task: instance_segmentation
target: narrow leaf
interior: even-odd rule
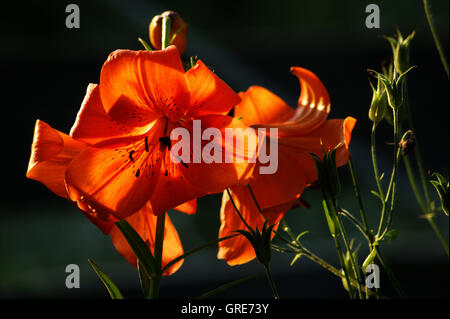
[[[142,264],[140,260],[139,259],[137,263],[139,276],[142,291],[143,291],[144,296],[146,299],[150,299],[150,285],[151,281],[150,277],[145,268]]]
[[[154,51],[153,50],[151,47],[146,41],[139,37],[138,40],[146,50],[150,51]]]
[[[91,259],[88,259],[88,260],[98,277],[102,282],[108,291],[112,299],[124,299],[119,289],[118,288],[110,278],[110,277],[103,272]]]
[[[124,220],[122,220],[115,223],[124,236],[127,241],[140,262],[147,272],[149,274],[150,278],[160,272],[158,268],[155,260],[149,248],[136,231],[132,227],[129,223]]]

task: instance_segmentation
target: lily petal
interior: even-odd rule
[[[190,91],[190,107],[185,116],[187,119],[194,118],[209,114],[221,114],[225,115],[236,105],[240,102],[240,98],[227,84],[211,71],[209,69],[200,59],[195,66],[186,72],[186,75]]]
[[[194,185],[211,193],[217,193],[221,192],[227,187],[237,184],[247,184],[252,175],[255,166],[257,154],[257,145],[258,141],[257,136],[252,128],[248,128],[240,119],[222,115],[207,115],[199,118],[203,131],[209,128],[213,128],[220,133],[220,138],[202,142],[203,146],[202,150],[193,150],[199,152],[205,150],[204,146],[207,144],[215,145],[214,149],[218,151],[218,155],[220,162],[205,163],[203,158],[200,163],[195,163],[191,157],[190,163],[185,166],[179,166],[185,178]],[[233,140],[227,140],[226,136],[232,133],[236,134]]]
[[[84,143],[75,140],[66,134],[52,128],[45,122],[37,120],[35,126],[32,148],[26,176],[31,179],[39,181],[48,187],[53,192],[60,197],[68,198],[64,180],[65,172],[73,158],[80,152],[87,147]]]
[[[244,123],[248,125],[259,124],[268,124],[281,123],[294,116],[295,112],[293,108],[292,108],[276,95],[264,88],[259,86],[252,86],[244,93],[240,92],[241,104],[237,105],[234,112],[234,116],[238,117],[242,117]]]
[[[100,94],[103,106],[110,117],[114,120],[127,125],[142,127],[164,115],[176,121],[185,113],[189,102],[189,92],[185,74],[179,54],[175,46],[170,46],[166,49],[155,51],[143,51],[117,50],[110,54],[102,69],[100,79]]]
[[[142,127],[141,126],[137,127],[118,122],[109,117],[104,108],[100,96],[100,90],[98,84],[89,84],[83,101],[75,122],[70,132],[70,136],[76,139],[92,145],[107,139],[123,137],[137,135],[141,135],[148,131],[151,126],[150,124]]]
[[[118,219],[126,218],[140,209],[148,202],[160,175],[161,159],[162,150],[156,133],[145,139],[141,137],[124,139],[117,141],[107,141],[103,144],[88,148],[75,157],[69,166],[65,174],[67,188],[71,199],[78,202],[84,202],[93,208],[93,212],[103,219],[107,220],[111,214]]]

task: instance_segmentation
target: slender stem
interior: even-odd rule
[[[357,286],[358,290],[359,296],[362,300],[362,286],[361,281],[362,281],[359,267],[348,241],[347,236],[340,217],[337,213],[337,209],[335,205],[334,210],[336,214],[336,219],[338,223],[338,227],[348,253],[349,253],[350,261],[353,271],[356,276],[358,284]]]
[[[402,299],[406,297],[406,296],[404,292],[392,270],[389,264],[379,248],[379,246],[374,246],[375,251],[376,249],[377,257],[385,270],[389,278],[398,294]]]
[[[339,208],[339,212],[338,213],[349,219],[362,234],[367,240],[369,243],[370,245],[373,241],[373,237],[370,231],[371,230],[366,229],[352,214],[346,210],[342,208]]]
[[[426,215],[426,218],[435,232],[437,236],[442,244],[445,250],[447,255],[449,255],[449,247],[448,242],[436,224],[434,220],[434,215],[430,214],[432,215]]]
[[[360,190],[357,179],[355,169],[353,163],[352,156],[350,155],[348,163],[352,179],[355,195],[357,198],[360,211],[361,219],[363,225],[365,230],[369,231],[368,223],[367,222],[366,215],[361,195]]]
[[[271,287],[274,298],[275,299],[279,299],[279,296],[273,280],[272,277],[269,265],[268,264],[264,264],[264,267],[270,286]]]
[[[334,241],[339,260],[345,275],[346,282],[348,283],[348,292],[351,299],[354,299],[354,294],[352,286],[350,283],[350,278],[349,271],[346,266],[344,256],[339,239],[338,239],[337,235],[332,232],[332,237]],[[336,215],[337,216],[335,209],[333,204],[328,201],[331,201],[326,199],[325,201],[331,216],[336,217],[336,218],[333,219],[337,219]]]
[[[378,230],[378,235],[381,231],[381,228],[383,223],[386,209],[386,203],[387,201],[388,195],[386,196],[387,198],[385,199],[383,190],[381,185],[381,181],[379,175],[377,162],[376,155],[376,123],[374,122],[372,127],[371,136],[371,150],[372,162],[374,173],[374,175],[376,182],[378,190],[379,197],[382,203],[382,208],[381,213],[380,224]],[[389,190],[388,193],[389,194]]]
[[[438,36],[435,27],[433,19],[431,14],[430,7],[428,0],[423,0],[423,1],[425,12],[431,32],[437,49],[440,56],[441,61],[445,70],[448,78],[449,76],[449,69],[446,58],[444,53]]]
[[[442,245],[448,256],[449,254],[449,247],[448,242],[443,235],[439,228],[436,224],[434,220],[434,212],[432,211],[431,202],[428,190],[428,182],[426,177],[421,154],[419,144],[417,136],[415,140],[415,145],[414,149],[416,162],[418,168],[424,194],[425,200],[425,204],[422,198],[418,189],[408,156],[403,156],[404,160],[405,166],[409,180],[411,186],[415,195],[417,201],[422,210],[423,214],[425,214],[426,218]],[[407,103],[407,116],[409,128],[414,132],[415,132],[412,112],[409,103]],[[407,89],[406,83],[405,87],[406,91]]]
[[[162,20],[162,39],[161,43],[162,47],[162,50],[166,49],[170,44],[170,40],[171,22],[171,18],[167,16],[164,16]]]
[[[416,200],[419,205],[424,213],[428,212],[427,211],[427,208],[422,198],[416,183],[414,175],[411,166],[408,155],[406,155],[402,157],[404,162],[405,167],[411,187],[416,198]]]
[[[377,184],[378,192],[380,196],[380,198],[384,198],[384,193],[381,184],[380,176],[379,175],[377,162],[376,155],[376,126],[378,125],[374,122],[372,127],[371,136],[371,151],[372,161],[375,179]],[[383,206],[385,206],[384,203]]]
[[[285,220],[286,219],[282,219],[281,224],[281,225],[283,229],[290,237],[294,242],[296,239],[295,235],[294,234]]]
[[[236,212],[246,227],[253,233],[254,231],[247,223],[241,214],[236,205],[232,197],[231,193],[227,187],[226,191],[231,202]]]
[[[163,246],[164,237],[165,221],[166,214],[165,212],[157,216],[157,221],[155,237],[155,241],[154,256],[158,269],[161,270],[162,262]],[[162,274],[161,271],[157,275],[152,278],[150,284],[150,299],[156,299],[159,297],[160,283]]]
[[[388,191],[383,204],[385,207],[389,197],[389,193],[392,189],[391,196],[391,204],[389,214],[389,225],[391,220],[394,208],[395,208],[395,199],[397,176],[397,171],[399,154],[399,145],[398,147],[399,137],[398,139],[399,134],[398,130],[399,126],[398,111],[398,106],[393,110],[393,114],[394,134],[393,133],[394,141],[394,160],[392,173]],[[379,238],[382,232],[385,218],[386,218],[386,209],[383,209],[382,212],[378,229],[377,234],[377,238]],[[386,227],[384,232],[388,231],[388,227]]]
[[[265,220],[266,220],[265,215],[264,217],[263,211],[259,204],[253,191],[249,183],[248,185],[248,189],[253,200],[257,208],[257,209],[263,218]]]

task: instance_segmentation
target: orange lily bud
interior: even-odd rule
[[[161,42],[162,36],[162,21],[164,17],[169,17],[171,21],[170,34],[170,43],[176,46],[180,54],[183,54],[186,49],[187,45],[187,27],[184,21],[179,14],[173,11],[166,11],[158,15],[154,16],[149,26],[149,36],[152,46],[157,49],[160,50],[162,46]]]

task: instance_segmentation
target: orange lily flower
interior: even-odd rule
[[[170,158],[170,131],[179,126],[192,130],[193,119],[200,119],[203,129],[213,127],[223,131],[227,128],[246,128],[242,121],[225,115],[240,101],[239,96],[200,61],[186,73],[183,68],[177,49],[171,46],[161,51],[140,51],[120,50],[113,52],[103,66],[99,85],[90,84],[70,136],[53,129],[43,121],[37,121],[27,177],[41,182],[56,194],[75,202],[85,215],[105,233],[110,235],[115,247],[132,265],[136,266],[136,257],[114,222],[123,219],[128,221],[153,251],[157,215],[172,208],[192,215],[196,210],[196,198],[209,193],[220,192],[228,186],[246,181],[251,176],[254,163],[173,163]],[[165,224],[162,266],[183,253],[179,236],[168,218]],[[220,151],[238,157],[246,157],[247,149],[234,149],[220,140]],[[166,274],[174,273],[181,265],[182,260],[167,270]]]
[[[298,67],[292,67],[291,72],[300,79],[301,93],[295,110],[288,105],[280,98],[266,89],[258,86],[252,86],[244,93],[240,93],[241,102],[235,109],[235,116],[242,116],[245,124],[257,128],[278,128],[278,168],[275,174],[259,174],[258,163],[255,169],[253,178],[249,184],[258,203],[264,214],[263,218],[247,186],[236,186],[230,187],[230,194],[242,216],[251,227],[261,229],[265,218],[271,224],[278,224],[288,210],[297,203],[304,189],[318,179],[314,163],[309,153],[313,153],[322,158],[322,144],[328,150],[340,144],[336,157],[337,166],[343,166],[349,159],[348,147],[352,131],[356,121],[353,117],[327,120],[330,109],[330,100],[327,90],[317,76],[305,69]],[[255,258],[255,252],[247,239],[241,235],[219,243],[218,259],[226,259],[229,265],[236,265],[248,262]],[[221,222],[219,237],[227,236],[240,229],[247,230],[242,221],[237,214],[226,192],[224,192],[220,214]],[[275,138],[268,134],[268,139]]]
[[[201,120],[202,129],[213,127],[222,131],[226,128],[245,127],[242,121],[225,115],[240,101],[239,96],[200,61],[187,72],[184,71],[178,51],[173,45],[162,51],[141,51],[119,50],[112,53],[103,66],[98,89],[101,101],[99,108],[108,115],[100,122],[97,109],[81,109],[71,133],[74,138],[90,142],[92,146],[79,153],[71,162],[65,173],[65,182],[71,199],[92,207],[90,213],[105,220],[112,216],[119,220],[130,216],[149,202],[155,215],[159,214],[195,198],[211,193],[218,193],[228,186],[246,181],[251,175],[254,164],[244,163],[173,163],[170,157],[171,141],[169,137],[172,130],[181,126],[192,133],[193,120]],[[247,150],[232,150],[222,141],[220,148],[223,152],[245,157]]]

